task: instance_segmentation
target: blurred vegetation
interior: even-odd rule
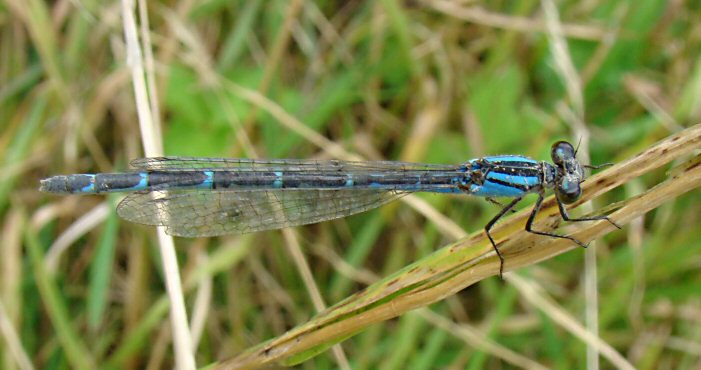
[[[693,1],[568,1],[555,3],[575,78],[562,73],[546,23],[546,1],[478,2],[435,0],[403,1],[211,1],[149,2],[149,22],[165,154],[191,156],[332,158],[334,152],[230,86],[255,90],[317,134],[362,158],[453,164],[486,154],[515,153],[547,160],[552,141],[583,139],[581,152],[595,163],[622,161],[660,139],[701,121],[701,4]],[[39,179],[53,174],[114,171],[128,168],[128,159],[143,156],[118,2],[8,0],[0,5],[0,211],[3,223],[0,251],[0,320],[15,330],[23,351],[36,368],[108,367],[117,368],[170,368],[174,362],[160,262],[153,229],[121,221],[114,215],[114,200],[98,196],[61,198],[36,192]],[[596,243],[599,335],[638,368],[701,368],[701,194],[694,190]],[[235,237],[176,240],[189,310],[202,313],[206,319],[197,335],[196,361],[201,365],[227,358],[308,320],[316,312],[280,231]],[[401,201],[376,211],[297,229],[316,283],[327,303],[335,303],[367,285],[373,275],[386,276],[453,240]],[[566,369],[587,364],[585,343],[555,324],[549,314],[526,303],[515,287],[494,277],[429,308],[459,327],[464,322],[484,331],[485,337],[545,366]],[[413,314],[375,326],[341,343],[352,368],[500,368],[504,361],[468,346],[452,333]],[[577,250],[517,272],[538,282],[561,307],[584,322],[583,252]],[[426,195],[421,197],[468,232],[481,229],[499,207],[467,197]],[[654,186],[666,177],[664,168],[598,198],[612,203]],[[0,343],[0,368],[19,368],[6,330]],[[324,369],[340,366],[329,350],[299,366]],[[72,238],[60,252],[54,249],[69,231]]]

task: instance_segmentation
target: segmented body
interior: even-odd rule
[[[129,192],[118,208],[119,215],[127,220],[143,224],[165,226],[168,233],[178,236],[193,237],[243,233],[314,223],[350,215],[374,208],[407,194],[416,192],[457,193],[489,198],[509,197],[515,199],[486,226],[487,234],[503,264],[503,258],[489,232],[493,224],[526,194],[537,193],[539,198],[533,211],[532,219],[539,208],[545,189],[554,187],[564,219],[568,219],[560,198],[568,201],[580,197],[579,185],[584,179],[582,168],[575,157],[576,152],[569,143],[559,142],[552,146],[553,164],[517,155],[490,156],[474,159],[458,165],[440,165],[385,161],[357,162],[334,160],[269,160],[175,157],[146,158],[133,161],[134,172],[63,175],[42,180],[40,190],[53,193],[74,194],[94,194],[114,192]],[[531,218],[525,229],[532,232]],[[556,237],[564,237],[554,234],[535,232]]]

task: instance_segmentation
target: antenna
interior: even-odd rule
[[[576,156],[580,146],[582,139],[581,135],[578,140],[578,142],[574,152],[575,157]]]

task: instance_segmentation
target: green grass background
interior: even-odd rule
[[[577,142],[572,101],[556,68],[540,2],[360,1],[211,1],[149,2],[149,18],[165,154],[191,156],[332,158],[325,149],[226,87],[225,80],[259,92],[315,132],[363,158],[455,163],[481,155],[511,153],[547,160],[551,143],[562,138]],[[126,61],[119,2],[8,0],[0,5],[0,212],[3,222],[0,243],[0,316],[15,329],[24,352],[36,368],[59,369],[78,367],[168,368],[174,365],[159,254],[153,229],[120,221],[114,213],[115,199],[96,196],[63,198],[37,193],[38,179],[54,174],[128,169],[128,160],[143,155],[131,82]],[[558,1],[557,5],[571,60],[582,83],[583,121],[590,136],[589,150],[593,164],[626,159],[656,141],[701,120],[701,4],[693,1]],[[638,368],[701,368],[701,196],[694,190],[597,243],[599,335]],[[188,311],[194,310],[199,292],[206,292],[206,319],[195,354],[199,366],[230,357],[311,318],[315,311],[279,231],[245,236],[175,241],[184,280],[199,272],[211,278],[211,287],[198,286],[185,292]],[[366,285],[357,279],[365,270],[384,276],[452,241],[410,207],[399,203],[365,214],[297,229],[315,278],[326,303],[335,303]],[[524,301],[513,287],[493,277],[429,308],[459,326],[462,321],[483,329],[490,339],[548,367],[564,369],[587,367],[585,344]],[[341,344],[353,369],[508,368],[507,364],[466,345],[460,339],[412,314],[372,327]],[[578,250],[518,272],[537,280],[564,309],[584,321],[583,253]],[[479,230],[499,210],[496,206],[464,197],[428,195],[422,197],[469,232]],[[53,271],[42,267],[49,248],[75,221],[106,201],[110,214],[71,243]],[[600,199],[612,203],[653,186],[666,177],[662,170],[629,183]],[[339,367],[329,351],[298,366],[307,370]],[[6,340],[0,340],[0,368],[17,368],[16,358]],[[220,266],[202,272],[197,268],[209,258]]]

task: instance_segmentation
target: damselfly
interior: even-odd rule
[[[92,194],[112,192],[130,192],[116,210],[123,219],[142,224],[164,226],[170,235],[188,237],[198,237],[245,233],[308,224],[347,216],[374,208],[413,192],[460,193],[484,197],[493,202],[500,197],[514,198],[485,227],[485,231],[501,263],[500,275],[503,271],[504,259],[490,233],[493,225],[529,193],[536,193],[538,197],[525,226],[526,231],[545,236],[568,239],[583,247],[588,246],[574,237],[531,229],[534,219],[541,206],[546,188],[554,189],[562,219],[569,221],[586,221],[605,220],[619,227],[606,216],[570,218],[564,206],[577,200],[581,194],[581,184],[585,178],[583,167],[596,168],[601,166],[581,165],[576,158],[576,151],[570,143],[559,140],[551,148],[552,164],[517,155],[489,156],[470,160],[460,165],[443,165],[382,161],[357,162],[336,160],[303,160],[289,159],[269,160],[175,157],[142,158],[132,161],[134,172],[64,175],[41,180],[40,191],[65,194]]]

